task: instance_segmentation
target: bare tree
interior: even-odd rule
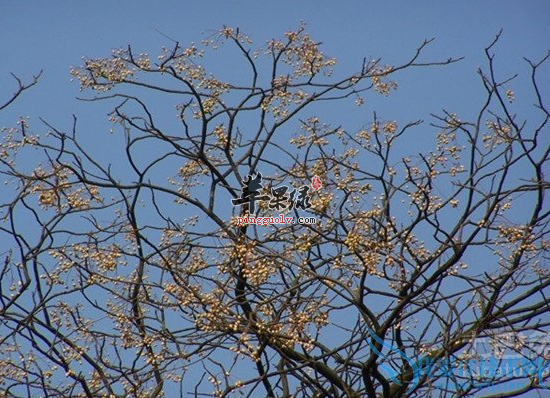
[[[12,103],[26,90],[30,88],[36,84],[42,72],[41,70],[37,75],[33,77],[32,81],[29,83],[25,83],[16,75],[12,73],[11,75],[17,84],[17,87],[14,93],[6,100],[0,103],[0,111],[5,109]]]
[[[25,120],[7,131],[0,158],[10,197],[1,207],[2,242],[9,242],[0,275],[0,397],[168,397],[183,396],[310,397],[455,397],[498,393],[499,398],[544,388],[548,356],[523,340],[527,335],[548,333],[550,280],[548,265],[550,209],[545,194],[550,185],[545,176],[549,161],[548,110],[536,79],[547,58],[529,64],[537,119],[513,113],[513,79],[500,79],[494,69],[493,42],[486,50],[487,66],[478,72],[486,100],[476,115],[465,120],[445,110],[428,127],[419,120],[401,124],[380,116],[370,104],[375,95],[389,95],[397,86],[394,80],[402,70],[451,64],[458,60],[423,61],[425,42],[401,65],[384,65],[378,59],[364,60],[354,75],[336,76],[334,59],[326,56],[302,26],[254,51],[249,37],[228,26],[199,45],[165,47],[156,59],[124,48],[106,58],[88,59],[71,73],[84,90],[96,92],[88,101],[113,101],[113,135],[107,149],[77,134],[79,126],[76,116],[69,130],[47,124],[47,136],[38,136]],[[326,105],[351,103],[370,108],[363,127],[332,124],[322,117]],[[210,56],[228,57],[236,52],[243,65],[230,83],[206,71]],[[477,368],[489,354],[499,371],[512,351],[517,372],[483,372]],[[406,150],[420,130],[433,138],[433,146],[420,153]],[[280,213],[293,219],[272,225],[261,225]],[[314,217],[315,223],[294,222],[303,216]],[[486,352],[479,348],[479,341],[494,343]]]

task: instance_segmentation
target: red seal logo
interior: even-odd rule
[[[312,181],[311,185],[313,189],[313,190],[317,191],[318,190],[322,187],[322,183],[319,177],[318,176],[314,176],[312,179]]]

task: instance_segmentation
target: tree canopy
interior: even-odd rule
[[[548,387],[548,352],[538,351],[524,336],[548,336],[550,283],[548,225],[549,112],[537,80],[547,58],[527,62],[534,96],[515,108],[514,77],[500,77],[493,62],[496,39],[485,50],[486,64],[477,71],[484,100],[475,115],[461,115],[459,110],[435,110],[431,120],[396,121],[400,115],[380,115],[376,101],[398,89],[399,73],[416,69],[419,74],[455,63],[460,59],[425,60],[426,40],[401,64],[389,65],[378,59],[359,59],[355,73],[342,75],[336,62],[302,26],[258,47],[241,30],[225,27],[198,44],[173,43],[154,57],[128,46],[102,58],[87,58],[70,72],[89,102],[111,103],[112,133],[82,137],[77,115],[69,128],[22,119],[4,131],[0,155],[0,172],[7,182],[0,210],[2,240],[11,242],[0,269],[0,397],[312,397],[456,397],[497,392],[501,398]],[[230,81],[207,69],[211,57],[232,57],[243,64]],[[364,110],[364,124],[349,126],[344,112],[338,124],[324,117],[326,106]],[[501,370],[512,352],[517,372],[480,371],[483,366]],[[18,81],[20,89],[0,107],[0,112],[35,82]],[[433,144],[419,152],[414,149],[419,134],[430,136]],[[103,144],[110,149],[106,155],[97,151]]]

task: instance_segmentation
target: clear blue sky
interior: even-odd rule
[[[170,43],[157,30],[184,43],[201,40],[202,33],[216,29],[223,25],[238,26],[253,37],[258,44],[291,28],[298,26],[300,20],[307,22],[312,36],[324,43],[325,52],[339,58],[342,65],[358,62],[363,56],[382,57],[390,64],[404,60],[424,38],[437,38],[426,55],[437,57],[467,56],[461,65],[436,78],[428,73],[418,73],[409,81],[400,81],[404,98],[410,98],[408,90],[424,90],[430,93],[430,98],[421,98],[424,105],[411,110],[411,114],[422,118],[444,107],[460,108],[465,98],[457,98],[457,89],[462,88],[466,97],[469,90],[479,90],[475,68],[482,63],[482,49],[500,29],[504,29],[503,39],[498,49],[498,65],[502,72],[527,72],[522,57],[541,57],[550,46],[550,2],[543,0],[525,2],[496,0],[488,1],[349,1],[337,2],[321,1],[143,1],[58,1],[52,2],[3,0],[0,5],[0,93],[13,90],[8,73],[14,72],[26,79],[41,68],[45,70],[39,86],[14,108],[0,116],[1,125],[6,125],[18,114],[40,115],[53,120],[61,120],[77,108],[73,99],[77,91],[76,85],[69,83],[69,65],[79,65],[81,56],[107,56],[111,49],[130,44],[137,50],[147,50],[154,54],[159,47]],[[448,88],[435,91],[443,83],[444,78]]]
[[[147,1],[143,0],[109,1],[39,1],[1,0],[0,8],[0,102],[11,94],[15,87],[9,73],[13,72],[26,81],[43,68],[43,75],[38,85],[23,95],[16,104],[0,114],[0,127],[11,126],[21,114],[35,119],[42,117],[53,124],[68,128],[73,112],[82,117],[81,134],[90,136],[96,129],[105,128],[105,111],[85,115],[87,107],[74,99],[79,94],[77,85],[70,82],[69,68],[80,64],[82,56],[90,57],[109,56],[111,50],[131,44],[136,51],[156,54],[162,45],[171,45],[163,34],[184,43],[200,41],[205,35],[225,25],[239,27],[261,45],[267,40],[299,25],[300,21],[305,21],[312,36],[323,43],[325,54],[338,57],[341,70],[350,70],[359,65],[363,57],[383,58],[384,63],[395,64],[405,61],[425,38],[436,39],[426,52],[426,59],[445,59],[452,56],[466,58],[458,64],[428,72],[406,73],[398,80],[400,88],[391,102],[381,97],[379,104],[367,104],[367,109],[383,109],[387,118],[405,120],[420,119],[430,120],[430,113],[439,113],[443,108],[471,116],[479,104],[482,89],[476,71],[478,66],[484,65],[483,50],[502,27],[504,35],[496,49],[496,64],[501,78],[518,72],[521,78],[514,88],[518,101],[532,94],[525,80],[529,72],[523,57],[539,59],[550,49],[550,0],[524,1],[511,0],[471,1],[291,1],[287,0],[269,1]],[[550,88],[548,67],[542,81]],[[329,116],[336,120],[344,116],[336,113]]]
[[[550,46],[550,2],[542,0],[525,2],[509,1],[371,1],[348,1],[335,3],[326,1],[135,1],[60,1],[52,2],[3,0],[0,5],[0,93],[13,90],[8,74],[13,71],[25,79],[44,68],[44,74],[39,85],[12,109],[0,116],[1,125],[7,125],[16,115],[42,116],[52,121],[60,121],[78,108],[73,99],[77,92],[77,86],[69,83],[69,66],[80,64],[80,57],[108,56],[111,49],[130,44],[137,50],[146,50],[153,54],[162,45],[171,44],[157,30],[184,43],[201,40],[204,32],[215,30],[223,25],[238,26],[253,37],[258,44],[297,26],[301,20],[306,22],[313,37],[323,42],[326,53],[338,57],[342,66],[357,64],[363,56],[381,57],[391,64],[404,60],[423,39],[435,37],[435,41],[426,54],[433,57],[466,56],[464,62],[442,74],[419,73],[409,80],[400,81],[403,98],[410,100],[410,93],[419,92],[421,103],[402,105],[402,117],[424,117],[445,107],[460,108],[469,92],[480,91],[474,68],[483,63],[481,51],[500,29],[504,29],[503,39],[498,49],[498,66],[502,72],[527,72],[522,57],[541,57]],[[422,91],[430,93],[430,98],[422,97]],[[457,97],[458,88],[464,91]],[[441,88],[444,81],[447,89]]]

